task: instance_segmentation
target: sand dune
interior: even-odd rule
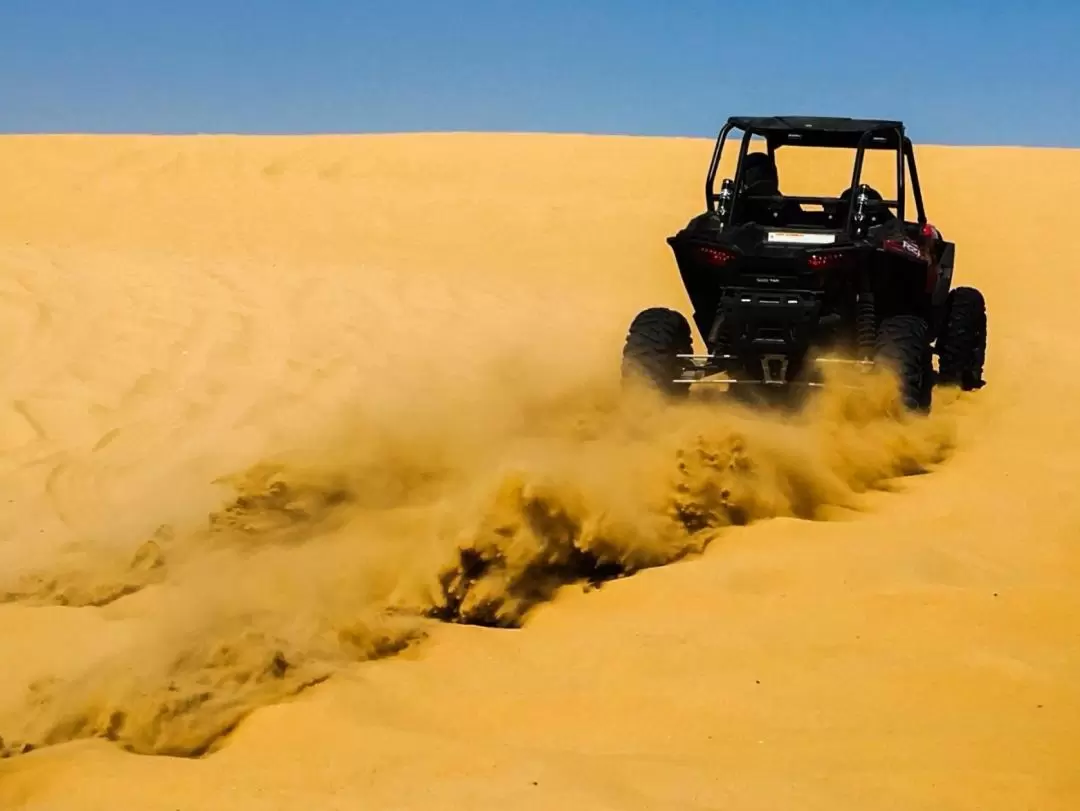
[[[807,413],[788,419],[705,402],[666,409],[646,394],[619,396],[617,356],[628,320],[645,305],[687,306],[664,239],[698,210],[711,141],[465,134],[312,138],[14,137],[0,138],[0,377],[0,474],[6,495],[0,511],[0,806],[31,809],[526,808],[1074,809],[1080,801],[1080,648],[1077,644],[1080,508],[1073,500],[1078,362],[1065,351],[1080,335],[1071,307],[1070,208],[1050,192],[1080,173],[1080,152],[926,147],[918,155],[931,219],[958,244],[958,281],[982,287],[990,305],[989,387],[977,393],[940,392],[930,419],[897,416],[889,379],[870,378],[862,392],[825,394]],[[844,171],[810,161],[785,167],[785,185],[845,185]],[[1023,206],[996,203],[1023,188]]]

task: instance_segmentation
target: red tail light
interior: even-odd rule
[[[727,265],[734,258],[733,254],[719,249],[708,247],[702,247],[698,249],[700,254],[710,265],[721,266]]]
[[[809,266],[816,270],[824,270],[836,267],[842,265],[846,260],[846,255],[842,253],[831,253],[827,254],[815,254],[810,256],[807,261]]]

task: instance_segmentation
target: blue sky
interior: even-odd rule
[[[445,130],[584,132],[711,136],[730,114],[825,114],[903,118],[918,142],[1080,146],[1080,0],[967,1],[713,0],[249,0],[0,0],[0,132],[367,132]]]

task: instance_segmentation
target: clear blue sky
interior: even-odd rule
[[[587,132],[711,136],[729,114],[811,113],[904,118],[917,142],[1080,145],[1080,0],[893,0],[862,2],[830,0],[324,0],[0,0],[0,132],[360,132],[456,130]]]

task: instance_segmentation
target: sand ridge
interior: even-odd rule
[[[1057,254],[1032,255],[1032,234],[1064,225],[1061,209],[1017,211],[1011,230],[985,234],[991,190],[1046,164],[1060,173],[1080,169],[1074,152],[931,149],[919,152],[932,220],[959,243],[958,277],[983,287],[991,304],[989,388],[973,396],[944,392],[931,420],[897,420],[887,381],[874,380],[863,394],[833,394],[796,422],[706,404],[665,411],[649,398],[616,398],[614,360],[629,316],[648,304],[685,305],[663,238],[697,210],[708,142],[648,139],[457,135],[353,138],[11,138],[0,141],[0,162],[13,191],[0,206],[0,251],[8,325],[4,430],[4,622],[0,651],[11,651],[0,734],[13,757],[0,766],[0,796],[29,807],[72,807],[71,786],[118,786],[141,807],[427,807],[567,804],[576,807],[777,807],[853,807],[871,795],[879,807],[1066,807],[1078,788],[1067,767],[1077,662],[1065,619],[1076,604],[1066,577],[1080,569],[1070,546],[1080,515],[1067,504],[1069,455],[1052,453],[1077,420],[1054,405],[1071,391],[1068,377],[1051,373],[1050,348],[1071,335],[1065,305],[1018,281]],[[440,618],[516,627],[521,631],[448,627]],[[206,755],[202,761],[141,759],[131,753]],[[566,583],[635,574],[596,590]],[[77,808],[107,807],[102,792],[86,792]],[[798,166],[804,183],[825,170]]]

